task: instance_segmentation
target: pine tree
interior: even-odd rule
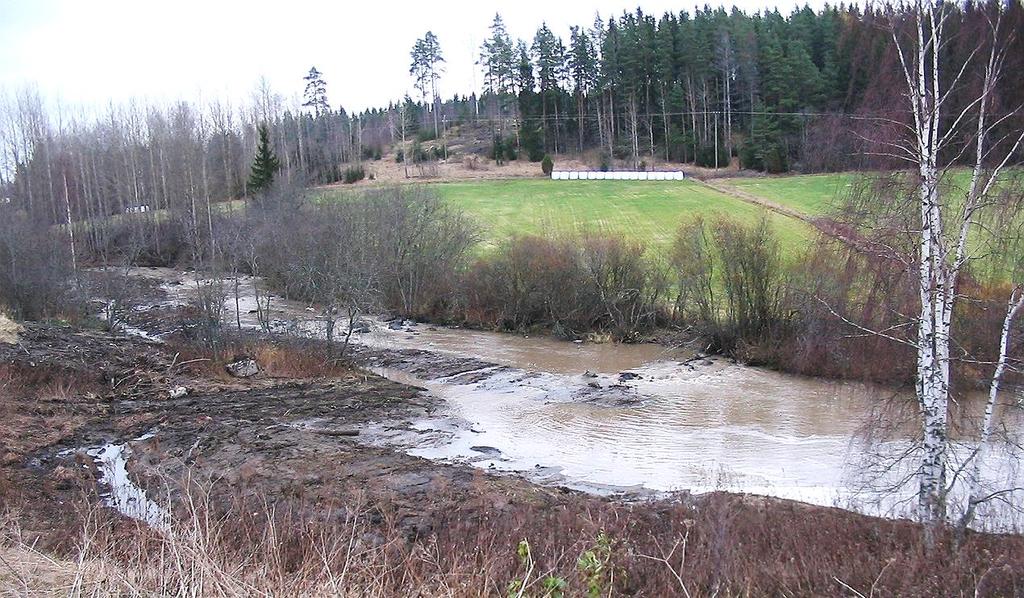
[[[270,145],[268,126],[262,123],[259,127],[259,141],[256,154],[254,159],[248,184],[251,194],[257,194],[267,190],[272,186],[276,174],[281,166]]]
[[[587,129],[587,99],[597,85],[598,72],[596,51],[592,42],[586,31],[578,27],[571,27],[570,47],[567,68],[572,81],[577,111],[577,127],[579,139],[578,150],[583,153]]]
[[[562,41],[544,23],[537,31],[531,49],[537,69],[540,91],[542,127],[545,149],[550,146],[554,151],[558,152],[559,104],[559,99],[562,93],[561,84],[565,77],[566,52]],[[549,135],[549,105],[554,117],[554,135]]]
[[[304,92],[304,101],[303,106],[312,108],[317,117],[330,111],[326,93],[326,83],[322,77],[322,73],[314,66],[304,78],[306,85]]]
[[[499,14],[496,14],[490,29],[491,35],[484,43],[481,49],[480,64],[484,70],[484,82],[485,92],[497,95],[513,92],[515,73],[515,50],[511,39],[508,34],[503,21]]]
[[[439,97],[437,84],[440,77],[441,65],[445,61],[443,57],[438,39],[431,31],[427,31],[424,37],[416,41],[410,53],[411,63],[409,73],[414,77],[414,85],[421,95],[425,104],[430,94],[434,125],[435,138],[438,134],[438,125],[437,114],[439,106]]]

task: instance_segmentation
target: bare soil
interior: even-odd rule
[[[459,146],[451,146],[448,159],[419,164],[396,162],[394,153],[384,154],[381,160],[367,160],[362,163],[366,171],[367,178],[351,185],[336,183],[325,187],[354,187],[418,183],[437,183],[462,181],[537,178],[547,178],[542,171],[540,162],[531,162],[524,157],[498,165],[495,161],[476,154],[463,153]],[[725,177],[745,176],[749,172],[739,170],[735,162],[727,167],[716,169],[664,161],[658,158],[645,157],[646,169],[660,171],[682,171],[693,177],[704,180]],[[557,154],[552,156],[556,170],[599,170],[601,163],[600,152],[592,151],[582,155],[572,154]],[[633,164],[620,160],[614,160],[612,170],[631,170]]]
[[[71,550],[88,505],[98,504],[98,471],[83,449],[111,442],[125,442],[151,432],[151,438],[131,443],[130,474],[156,499],[176,510],[191,488],[202,487],[217,508],[230,513],[240,505],[264,504],[312,518],[348,520],[354,504],[369,505],[367,527],[355,541],[367,545],[393,538],[437,552],[438,563],[416,560],[425,570],[452,571],[451,576],[484,575],[493,586],[474,585],[473,576],[453,595],[487,595],[522,573],[514,552],[519,539],[529,538],[541,571],[558,571],[582,592],[586,580],[576,576],[576,559],[603,530],[614,539],[615,594],[671,595],[685,587],[702,594],[719,590],[728,595],[838,595],[846,592],[838,579],[867,594],[873,585],[885,594],[940,595],[956,589],[986,595],[1019,595],[1024,569],[1024,541],[1018,536],[969,535],[961,549],[943,548],[940,556],[925,558],[918,526],[791,502],[736,495],[677,496],[656,500],[602,498],[555,487],[540,487],[513,475],[497,475],[469,466],[437,463],[364,442],[370,425],[401,428],[438,407],[435,398],[417,388],[392,382],[358,369],[333,369],[325,376],[285,377],[266,370],[255,378],[241,380],[225,376],[217,359],[197,357],[195,348],[90,330],[29,322],[16,344],[0,344],[0,514],[16,513],[22,541],[60,554]],[[358,356],[359,361],[414,371],[427,378],[473,371],[481,365],[473,360],[440,360],[426,352],[367,351]],[[32,553],[6,551],[5,560],[22,559],[31,566]],[[396,574],[394,593],[412,581]],[[172,399],[171,389],[186,388],[188,394]],[[684,571],[682,584],[672,570]]]

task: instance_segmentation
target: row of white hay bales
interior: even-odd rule
[[[680,171],[657,172],[637,171],[617,171],[613,172],[593,171],[552,171],[551,180],[636,180],[659,181],[676,181],[686,179],[685,174]]]

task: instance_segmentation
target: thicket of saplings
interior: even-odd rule
[[[868,256],[840,243],[823,239],[801,256],[784,256],[768,221],[747,225],[727,219],[682,221],[669,255],[657,254],[638,241],[608,234],[567,237],[517,236],[494,248],[481,249],[478,225],[424,188],[403,187],[373,190],[343,201],[322,201],[293,192],[278,192],[235,212],[219,211],[194,222],[188,215],[142,214],[77,231],[78,265],[120,266],[105,278],[73,275],[66,230],[34,225],[15,216],[0,223],[0,301],[19,318],[85,316],[88,296],[105,298],[109,323],[116,320],[110,297],[125,292],[127,265],[190,266],[223,284],[209,285],[197,303],[205,335],[215,335],[225,319],[222,307],[245,273],[261,277],[268,288],[287,298],[310,302],[327,322],[328,335],[347,340],[362,314],[385,312],[405,318],[508,331],[546,330],[569,339],[597,333],[622,341],[634,341],[673,330],[700,341],[700,347],[748,362],[804,374],[893,382],[911,380],[914,361],[910,348],[854,328],[846,320],[876,330],[898,330],[917,299],[913,276],[904,265]],[[983,301],[965,302],[957,315],[960,346],[983,362],[999,332],[1000,312]],[[964,284],[974,297],[997,299],[1006,294],[968,279]],[[964,365],[966,379],[984,377],[983,366]]]

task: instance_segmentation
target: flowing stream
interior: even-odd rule
[[[443,412],[413,423],[414,430],[393,430],[383,423],[369,436],[425,458],[470,463],[482,468],[518,472],[539,482],[557,483],[593,492],[733,491],[787,498],[889,517],[911,517],[914,501],[913,460],[889,461],[908,450],[911,427],[885,441],[867,442],[863,430],[870,429],[869,416],[882,398],[895,393],[867,385],[797,377],[655,345],[571,343],[553,339],[404,324],[400,327],[369,319],[370,333],[354,335],[354,341],[375,348],[428,350],[434,355],[479,360],[487,366],[445,377],[410,373],[409,368],[379,367],[376,372],[394,380],[423,387],[445,400]],[[323,325],[306,305],[274,299],[275,329],[308,335],[322,335]],[[992,488],[1024,485],[1012,454],[996,449],[990,457],[985,479]],[[143,275],[162,277],[172,300],[182,300],[196,289],[194,278],[172,270],[153,270]],[[980,520],[991,529],[1020,529],[1012,504],[996,503],[985,509]],[[246,279],[237,317],[246,327],[256,327],[251,280]],[[234,297],[225,301],[226,321],[236,322]],[[972,447],[967,442],[954,450],[954,462],[969,455]],[[963,492],[962,484],[951,490],[954,497]]]

